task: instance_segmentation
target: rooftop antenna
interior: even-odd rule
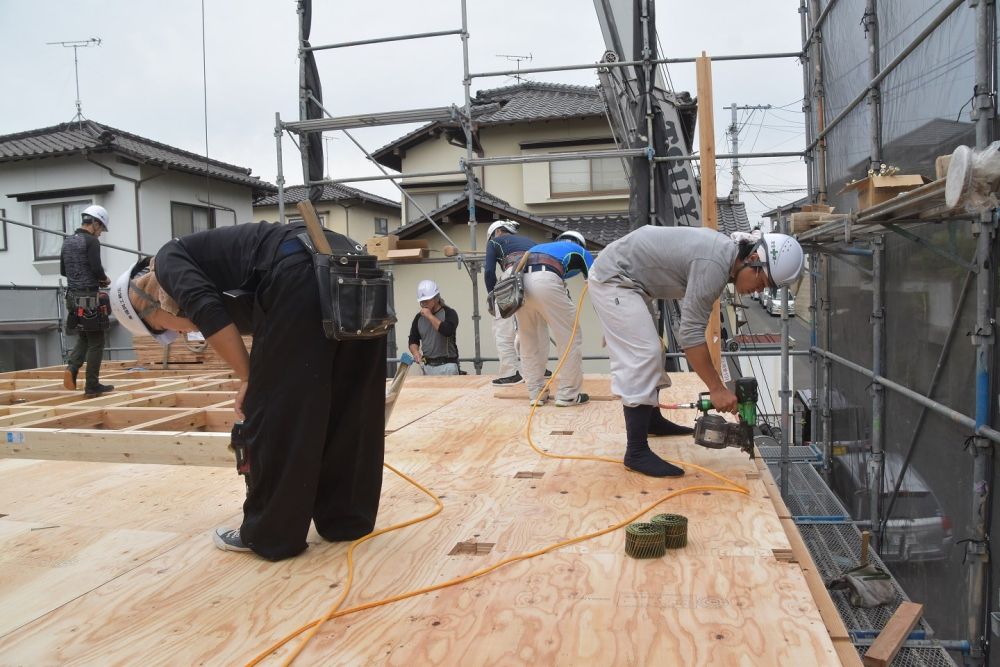
[[[529,61],[533,60],[533,56],[530,52],[528,55],[500,54],[496,54],[496,57],[501,57],[507,60],[516,62],[517,73],[510,78],[514,78],[519,83],[526,80],[519,74],[520,70],[520,65],[522,61]]]
[[[77,122],[82,131],[82,105],[80,97],[78,65],[78,49],[101,45],[101,38],[91,38],[86,40],[60,41],[45,43],[48,45],[56,45],[68,48],[73,48],[74,52],[74,64],[76,88],[76,114],[71,122]]]

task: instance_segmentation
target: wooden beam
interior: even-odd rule
[[[225,467],[234,465],[233,453],[229,449],[230,433],[191,432],[111,431],[87,429],[73,429],[59,430],[26,428],[14,431],[7,430],[8,442],[0,442],[0,458],[32,459],[121,463],[141,463]]]
[[[904,601],[899,606],[889,621],[866,652],[863,660],[865,667],[887,667],[893,660],[907,638],[922,616],[923,608],[922,604]]]
[[[711,61],[704,51],[696,60],[700,168],[701,182],[702,212],[702,227],[718,229],[716,194],[714,126],[714,118]],[[706,340],[713,364],[717,372],[722,373],[720,303],[717,299],[713,306],[706,333]]]

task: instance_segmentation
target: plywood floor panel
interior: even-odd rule
[[[773,554],[791,548],[764,485],[744,453],[702,449],[681,437],[651,439],[652,448],[673,460],[701,464],[751,488],[751,496],[715,491],[676,496],[648,513],[673,512],[689,516],[689,547],[648,562],[626,558],[621,530],[513,565],[463,584],[330,621],[306,649],[300,664],[361,665],[605,665],[694,664],[840,665],[800,569]],[[305,554],[280,564],[213,549],[208,536],[214,526],[238,524],[244,486],[232,468],[18,460],[0,460],[0,549],[15,561],[39,553],[35,566],[0,576],[0,605],[5,610],[27,598],[39,598],[0,628],[0,664],[242,664],[282,636],[326,611],[345,585],[347,544],[326,544],[312,531]],[[496,398],[488,377],[408,378],[388,428],[386,460],[427,486],[446,506],[427,522],[376,538],[357,548],[355,582],[345,608],[463,576],[492,563],[614,524],[675,489],[720,482],[692,468],[682,479],[654,479],[631,473],[618,463],[558,460],[539,456],[523,439],[528,402]],[[539,447],[554,452],[621,457],[625,446],[620,402],[608,400],[565,409],[549,405],[535,411],[533,435]],[[379,528],[427,513],[435,504],[388,470],[384,479]],[[664,397],[672,401],[694,400],[700,383],[692,376],[679,375]],[[457,542],[493,543],[487,554],[449,556]],[[588,388],[610,392],[607,378],[589,376]],[[76,582],[59,595],[45,592],[65,581]],[[693,420],[693,412],[678,412],[675,421]],[[541,473],[540,477],[516,478],[518,472]]]

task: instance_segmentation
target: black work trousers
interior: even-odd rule
[[[105,332],[100,330],[94,331],[86,331],[76,330],[77,341],[68,358],[67,365],[75,371],[79,369],[86,363],[86,376],[85,390],[96,390],[99,385],[99,376],[104,350]]]
[[[384,440],[386,337],[360,341],[327,340],[322,331],[317,285],[309,255],[299,252],[278,262],[258,289],[248,387],[244,405],[244,428],[250,464],[249,488],[240,537],[256,554],[275,561],[303,552],[311,519],[322,537],[331,541],[353,540],[374,530],[381,489]]]

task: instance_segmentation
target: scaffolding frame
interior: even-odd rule
[[[869,379],[872,387],[871,451],[869,501],[871,526],[877,549],[912,457],[915,442],[928,412],[934,412],[973,432],[974,465],[972,491],[973,534],[965,542],[965,561],[968,566],[967,629],[968,639],[962,654],[966,665],[983,665],[988,658],[990,624],[989,551],[993,445],[1000,442],[1000,432],[993,428],[995,412],[990,399],[996,392],[991,373],[995,365],[993,308],[996,301],[997,209],[972,213],[946,210],[943,181],[936,181],[897,198],[798,235],[810,249],[810,295],[812,374],[813,389],[809,405],[815,443],[817,426],[822,424],[822,473],[829,482],[833,449],[832,428],[832,365],[837,364]],[[976,149],[984,149],[994,137],[995,64],[996,34],[994,0],[952,0],[884,67],[879,62],[877,0],[867,0],[862,25],[869,39],[868,60],[869,83],[831,120],[826,120],[822,44],[824,22],[838,0],[829,0],[821,10],[819,0],[799,0],[803,40],[805,113],[815,116],[815,126],[806,120],[809,201],[824,204],[827,192],[826,141],[829,133],[866,99],[869,106],[869,166],[882,163],[881,102],[880,83],[965,3],[975,14],[975,84],[972,113],[976,131]],[[894,233],[968,270],[954,315],[926,393],[921,393],[885,377],[886,268],[884,264],[885,238]],[[832,353],[830,261],[840,254],[870,255],[873,292],[871,322],[873,355],[870,369]],[[965,299],[975,277],[976,293],[976,329],[972,335],[976,362],[974,419],[931,398],[941,376],[944,359],[954,339]],[[923,406],[887,507],[883,507],[885,476],[885,390]],[[977,247],[972,261],[954,255],[910,233],[905,227],[930,222],[945,224],[970,220]],[[819,344],[819,315],[822,311],[824,324],[823,341]],[[822,255],[822,275],[817,262]],[[995,611],[991,619],[1000,621]]]
[[[814,432],[819,424],[824,438],[819,466],[828,480],[832,453],[832,369],[834,362],[866,375],[874,384],[873,415],[880,429],[885,409],[885,388],[923,404],[925,410],[937,412],[975,430],[977,489],[974,494],[977,509],[990,501],[986,458],[1000,433],[992,428],[990,376],[993,360],[993,326],[988,308],[995,295],[989,276],[997,225],[996,214],[985,215],[977,221],[977,252],[974,260],[977,292],[977,399],[975,420],[881,375],[885,356],[883,238],[886,231],[906,237],[905,225],[927,219],[898,217],[887,224],[876,216],[894,214],[894,203],[799,236],[810,244],[811,324],[809,353],[812,367],[813,389],[809,404]],[[477,159],[473,156],[471,88],[472,79],[547,72],[641,66],[648,72],[660,65],[695,62],[695,58],[650,58],[648,48],[645,59],[470,73],[467,0],[461,0],[462,29],[402,35],[312,47],[305,46],[302,28],[303,0],[298,0],[300,83],[304,77],[304,54],[317,50],[455,35],[462,40],[464,108],[449,107],[340,117],[331,116],[321,122],[306,121],[306,97],[301,97],[299,122],[284,122],[277,113],[274,132],[277,144],[279,217],[284,222],[284,178],[280,144],[284,132],[300,135],[304,174],[308,174],[305,136],[310,132],[441,119],[459,122],[465,135],[466,157],[455,170],[345,178],[305,181],[306,186],[387,180],[415,205],[398,182],[403,179],[455,175],[466,175],[471,253],[476,251],[475,167],[605,157],[649,156],[651,171],[658,165],[700,159],[700,155],[656,156],[651,132],[647,132],[647,148],[573,152],[550,156],[505,156]],[[994,111],[989,9],[994,0],[954,0],[888,64],[880,68],[877,49],[870,49],[869,83],[834,119],[827,121],[823,77],[823,24],[838,0],[799,0],[802,49],[798,52],[715,56],[714,62],[792,57],[803,64],[803,113],[817,118],[816,128],[806,122],[806,145],[802,151],[720,154],[717,158],[803,157],[810,201],[825,203],[827,194],[826,136],[863,101],[869,100],[872,122],[870,163],[881,159],[879,84],[965,1],[977,12],[977,89],[973,111],[977,124],[977,148],[987,145]],[[871,256],[873,278],[880,286],[872,312],[873,366],[870,370],[831,353],[830,260],[843,255]],[[971,583],[969,605],[969,641],[930,641],[936,647],[963,646],[967,664],[982,665],[985,655],[989,591],[985,591],[989,526],[981,520],[976,529],[978,539],[967,543]],[[781,308],[781,396],[783,424],[778,463],[782,494],[786,494],[791,462],[789,364],[791,357],[787,308]],[[472,283],[476,373],[482,373],[478,281],[483,259],[460,254],[454,260],[465,265]],[[883,436],[872,432],[878,480],[884,479]],[[878,23],[873,11],[878,0],[867,0],[865,26],[877,41]],[[871,521],[877,537],[881,528],[881,492],[873,489],[875,511]],[[943,192],[924,193],[927,203],[922,213],[933,210]],[[844,241],[852,243],[860,236],[868,238],[869,248],[842,247]],[[826,324],[820,346],[818,316],[822,310]],[[651,109],[652,84],[642,93]],[[437,224],[418,207],[422,217],[443,234]],[[647,43],[652,28],[643,21]],[[864,647],[866,639],[857,637],[855,644]],[[636,0],[645,8],[654,0]],[[357,147],[371,160],[371,155],[352,139]],[[781,299],[787,300],[787,288],[782,288]]]
[[[656,154],[652,131],[646,131],[646,148],[593,151],[576,151],[535,156],[501,156],[477,159],[474,155],[471,83],[475,79],[575,70],[606,70],[610,68],[643,67],[648,74],[661,65],[697,62],[695,57],[669,58],[653,58],[651,49],[647,47],[641,60],[610,60],[605,58],[603,62],[471,73],[469,65],[469,40],[467,0],[461,0],[461,28],[390,36],[315,46],[307,45],[304,29],[305,0],[297,0],[299,23],[300,100],[298,121],[283,121],[276,112],[274,134],[276,142],[279,220],[285,222],[285,182],[281,142],[284,133],[298,135],[304,175],[308,175],[308,149],[305,137],[311,133],[333,130],[344,131],[359,150],[382,171],[382,175],[318,180],[303,179],[305,186],[380,181],[388,181],[398,189],[402,197],[439,233],[448,238],[437,224],[417,205],[399,183],[402,179],[465,175],[468,195],[470,254],[459,252],[454,261],[464,266],[470,278],[473,298],[474,364],[477,375],[482,372],[481,336],[478,276],[484,262],[476,253],[475,167],[613,157],[624,158],[645,156],[649,159],[651,179],[657,166],[681,161],[700,160],[698,155],[669,156]],[[305,92],[306,54],[325,50],[460,35],[462,46],[464,105],[460,110],[454,106],[349,115],[336,117],[323,109],[328,118],[307,120],[307,103],[320,103]],[[466,155],[455,170],[389,175],[347,131],[353,128],[435,121],[458,121],[465,136]],[[715,56],[711,59],[719,62],[787,58],[801,59],[801,52],[781,52]],[[720,159],[736,158],[804,157],[804,151],[719,154]],[[647,77],[649,84],[642,94],[646,99],[647,109],[652,110],[653,77]],[[643,34],[646,45],[650,43],[655,27],[643,20]],[[640,0],[647,13],[654,0]],[[652,122],[652,111],[648,111],[647,125]]]

